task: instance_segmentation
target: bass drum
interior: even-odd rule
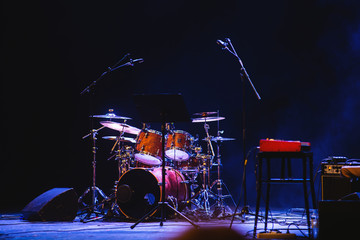
[[[121,212],[128,218],[138,220],[150,211],[161,202],[162,190],[161,182],[162,176],[162,168],[158,167],[153,169],[135,168],[130,170],[121,176],[118,182],[116,190],[116,200]],[[176,201],[178,205],[178,210],[180,210],[186,205],[182,203],[188,200],[188,187],[185,181],[185,177],[178,171],[173,169],[167,168],[165,178],[165,201],[169,200],[170,205]],[[151,216],[157,212],[155,212],[150,215]]]

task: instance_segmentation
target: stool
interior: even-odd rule
[[[305,206],[309,236],[311,232],[311,227],[308,198],[307,183],[309,183],[311,192],[312,202],[313,208],[316,208],[316,202],[313,178],[313,153],[300,151],[301,152],[259,152],[256,157],[257,159],[257,164],[256,168],[257,176],[256,185],[257,189],[256,212],[255,216],[254,233],[254,239],[256,235],[257,224],[259,213],[261,190],[262,184],[266,183],[267,187],[266,192],[265,225],[265,232],[267,229],[267,224],[269,207],[270,187],[271,183],[285,183],[289,184],[294,183],[296,184],[303,183]],[[291,159],[302,159],[302,178],[292,178],[291,163]],[[271,159],[281,159],[281,178],[271,178]],[[267,175],[266,179],[263,179],[262,174],[263,160],[266,159]],[[309,177],[307,177],[307,161],[310,163],[308,165],[309,169]],[[287,163],[287,178],[285,178],[285,166]]]

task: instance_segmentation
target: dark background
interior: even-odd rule
[[[247,82],[246,88],[247,134],[247,149],[257,145],[260,138],[272,138],[307,141],[311,142],[315,158],[315,167],[327,156],[340,155],[359,159],[360,127],[360,67],[360,4],[356,1],[169,1],[163,0],[144,1],[2,1],[1,101],[2,105],[1,148],[1,210],[20,210],[36,196],[53,187],[74,187],[80,195],[91,183],[91,142],[80,138],[90,130],[89,95],[80,96],[80,91],[128,52],[134,58],[144,58],[145,62],[132,68],[124,68],[112,73],[97,85],[94,94],[94,114],[104,114],[112,107],[117,114],[134,118],[127,123],[140,128],[141,123],[132,100],[133,93],[182,93],[190,113],[219,110],[226,119],[219,123],[225,137],[235,137],[237,141],[225,143],[222,149],[224,180],[235,199],[239,199],[242,173],[241,108],[242,91],[238,61],[215,43],[217,39],[230,38],[262,98],[259,102]],[[108,194],[117,178],[116,162],[107,160],[112,143],[100,138],[105,135],[115,135],[114,131],[108,129],[99,132],[98,169],[97,185]],[[301,184],[299,187],[274,187],[272,205],[279,207],[303,207]],[[250,157],[247,170],[248,196],[250,207],[255,205],[254,157]],[[175,127],[204,138],[203,124],[181,123]],[[216,135],[216,124],[211,123],[210,134]],[[94,127],[101,127],[96,121]],[[160,130],[156,124],[153,129]]]

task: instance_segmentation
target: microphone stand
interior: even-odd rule
[[[243,160],[243,172],[242,185],[240,191],[240,197],[235,209],[231,222],[230,227],[231,229],[236,214],[241,201],[241,193],[243,189],[244,194],[243,196],[244,200],[244,204],[240,214],[242,216],[244,222],[245,218],[244,215],[249,213],[249,208],[247,204],[246,178],[246,168],[247,164],[246,151],[246,124],[245,95],[245,82],[248,81],[252,88],[256,96],[260,102],[261,98],[250,78],[244,66],[242,61],[238,55],[229,38],[225,38],[227,44],[223,44],[223,49],[226,50],[236,57],[240,65],[240,75],[242,83],[242,138]],[[229,44],[230,48],[227,48]]]
[[[86,93],[91,93],[89,92],[93,89],[97,82],[104,78],[107,74],[112,72],[120,68],[127,66],[134,66],[134,62],[131,58],[130,61],[124,64],[117,66],[116,65],[112,67],[108,67],[106,71],[102,73],[99,77],[84,89],[81,91],[80,95],[84,95]],[[127,53],[123,59],[128,55]],[[121,61],[120,59],[119,63]]]
[[[85,196],[91,193],[91,204],[86,206],[87,212],[86,216],[81,219],[82,222],[87,222],[92,221],[98,219],[98,215],[102,213],[96,211],[98,206],[98,200],[97,195],[101,195],[103,199],[107,200],[108,198],[101,189],[96,186],[96,136],[97,132],[104,128],[104,126],[98,129],[94,129],[93,111],[93,103],[94,91],[92,92],[90,91],[94,90],[95,85],[109,73],[123,67],[128,66],[134,66],[135,61],[140,63],[143,62],[143,59],[138,59],[134,60],[130,59],[130,61],[125,63],[126,64],[118,65],[131,54],[128,53],[121,58],[116,64],[111,67],[108,67],[106,71],[102,73],[99,77],[80,92],[80,95],[83,96],[87,93],[91,93],[89,99],[89,110],[91,115],[91,120],[90,124],[92,129],[89,134],[85,135],[82,139],[84,139],[90,136],[92,140],[93,144],[92,150],[93,156],[92,163],[93,171],[92,182],[92,186],[90,187],[79,197],[78,202],[80,204],[86,205],[83,200]],[[92,214],[96,214],[94,218],[90,218]]]

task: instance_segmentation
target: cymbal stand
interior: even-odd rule
[[[231,212],[230,208],[227,208],[227,204],[224,201],[225,198],[230,198],[234,206],[236,206],[236,204],[226,185],[222,179],[221,178],[221,165],[222,167],[221,161],[220,148],[221,142],[219,141],[216,142],[217,148],[217,164],[216,162],[217,168],[217,179],[214,180],[210,187],[210,191],[214,187],[216,186],[217,193],[216,196],[216,203],[215,210],[213,214],[213,216],[222,214],[222,218],[226,216],[226,210],[230,210]],[[223,185],[228,193],[229,194],[225,195],[223,194]],[[222,131],[218,131],[218,135],[219,137],[220,135],[219,133]]]
[[[87,189],[78,199],[78,203],[83,205],[83,206],[87,207],[87,205],[84,201],[84,197],[90,193],[91,191],[91,204],[88,204],[92,207],[88,208],[87,209],[87,213],[85,217],[81,219],[81,221],[85,221],[86,219],[90,219],[91,215],[94,214],[97,216],[102,213],[98,211],[98,197],[99,195],[104,199],[108,198],[107,197],[101,189],[96,186],[96,149],[97,151],[96,142],[97,138],[96,137],[97,133],[104,128],[106,127],[104,126],[101,127],[97,129],[92,129],[90,133],[82,137],[82,139],[84,139],[90,136],[92,137],[92,141],[93,145],[92,150],[93,155],[92,166],[92,171],[93,169],[92,176],[92,186],[88,188]]]
[[[210,188],[211,190],[214,186],[218,186],[215,188],[217,189],[216,202],[217,213],[219,214],[221,213],[224,217],[225,215],[226,205],[223,200],[226,198],[231,198],[231,199],[235,207],[236,205],[227,187],[224,182],[221,178],[221,165],[222,167],[221,161],[220,146],[222,142],[223,141],[216,141],[217,155],[217,161],[216,165],[217,167],[217,179],[211,184]],[[218,139],[222,136],[220,136],[224,131],[220,131],[220,121],[218,121],[217,124],[217,135]],[[224,186],[228,192],[228,195],[223,195],[223,190],[222,186]],[[218,118],[219,116],[219,109],[217,112]]]
[[[192,201],[191,202],[197,207],[204,210],[209,217],[210,213],[210,206],[209,197],[213,199],[214,195],[211,191],[209,187],[210,185],[210,169],[212,160],[214,156],[214,150],[210,139],[211,139],[208,129],[210,128],[205,119],[204,125],[204,129],[206,134],[206,138],[208,150],[208,154],[212,157],[209,159],[205,157],[201,158],[201,162],[200,171],[202,174],[202,178],[203,182],[202,184],[202,188],[197,194],[193,196],[193,199],[199,198],[200,199],[196,201],[200,203],[201,204],[197,204]]]

